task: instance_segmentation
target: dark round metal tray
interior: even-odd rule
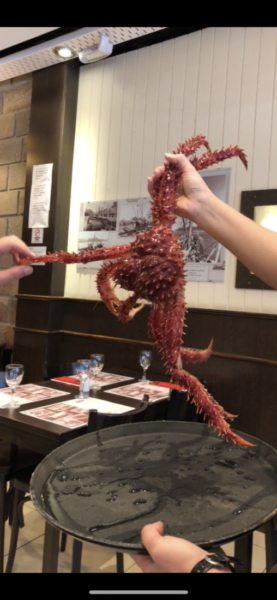
[[[31,480],[31,497],[40,514],[52,525],[78,539],[105,546],[116,551],[140,553],[145,552],[140,539],[140,533],[143,525],[163,520],[165,534],[182,537],[205,547],[222,544],[257,528],[277,513],[277,452],[269,445],[249,435],[236,432],[257,447],[250,449],[227,443],[217,436],[207,425],[188,422],[157,421],[121,425],[82,436],[61,446],[45,458],[36,469]]]

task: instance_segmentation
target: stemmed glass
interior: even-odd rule
[[[11,390],[11,401],[4,407],[13,409],[20,406],[20,402],[14,398],[15,390],[22,380],[24,375],[24,366],[20,364],[8,364],[5,369],[5,379],[7,384]]]
[[[91,372],[93,373],[94,377],[94,382],[92,386],[91,385],[91,389],[96,390],[102,389],[97,384],[97,376],[101,371],[103,369],[104,363],[104,355],[100,354],[92,354],[90,355],[91,361]]]
[[[151,363],[152,359],[152,352],[149,350],[141,350],[139,354],[139,360],[140,364],[143,369],[143,375],[141,379],[139,381],[146,383],[150,382],[149,381],[146,377],[146,372]]]
[[[79,395],[74,397],[77,399],[86,399],[88,395],[84,393],[84,387],[86,382],[89,378],[90,370],[90,360],[88,359],[81,359],[76,361],[76,373],[79,377],[80,381]]]

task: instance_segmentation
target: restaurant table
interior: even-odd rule
[[[72,441],[53,452],[42,461],[32,476],[30,490],[33,503],[52,528],[70,534],[77,540],[86,541],[117,552],[140,554],[146,552],[141,544],[140,531],[146,523],[163,520],[165,534],[187,539],[209,550],[234,540],[236,558],[244,559],[245,564],[239,568],[238,572],[251,572],[252,532],[268,521],[272,521],[277,512],[277,451],[257,438],[244,434],[245,439],[256,445],[252,449],[226,443],[205,424],[175,421],[137,422],[117,426],[84,436]],[[57,546],[49,537],[47,552],[51,556],[53,573],[57,562]]]
[[[24,405],[13,410],[5,409],[0,409],[0,438],[40,453],[45,456],[64,444],[86,434],[88,428],[84,426],[74,429],[70,429],[48,422],[25,415],[21,412],[29,409],[56,403],[75,398],[78,388],[58,381],[43,381],[39,385],[69,392],[69,395],[36,402]],[[134,377],[134,380],[113,384],[97,391],[97,398],[137,408],[140,403],[136,400],[106,393],[109,389],[135,382],[141,377],[141,372],[122,369],[113,368],[105,371],[112,373]],[[252,533],[236,538],[235,543],[235,550],[236,556],[247,561],[246,570],[251,569]],[[143,416],[145,422],[165,419],[168,403],[168,399],[155,402],[149,405]],[[275,539],[276,534],[271,519],[268,523],[269,534],[267,548],[268,557],[272,555],[272,543]],[[51,546],[51,539],[60,533],[47,523],[46,528],[48,542]],[[167,376],[148,373],[149,380],[157,381],[170,381]],[[44,572],[49,572],[49,563],[44,559]],[[186,407],[191,407],[191,403],[185,403]],[[55,557],[50,562],[55,563]]]
[[[59,396],[41,401],[37,401],[24,404],[14,409],[0,408],[0,438],[16,446],[20,446],[45,456],[65,443],[87,433],[87,425],[72,429],[23,414],[24,411],[75,399],[79,389],[76,385],[72,385],[58,381],[52,380],[35,383],[37,385],[67,392],[67,395]],[[94,392],[91,389],[90,396],[136,409],[140,406],[140,401],[127,397],[110,394],[106,393],[110,389],[138,382],[142,375],[141,371],[125,369],[114,367],[104,371],[118,375],[123,375],[132,379],[108,385]],[[145,420],[161,419],[165,418],[168,398],[149,404],[142,416]],[[169,376],[148,372],[148,378],[153,381],[162,381],[169,382]],[[52,538],[57,533],[46,524],[46,538]],[[48,573],[48,557],[44,557],[43,561],[44,565],[43,569]]]
[[[22,405],[15,409],[10,409],[0,408],[0,439],[31,450],[46,455],[59,446],[87,432],[87,427],[83,426],[76,429],[69,429],[60,425],[45,421],[23,414],[23,411],[58,403],[74,399],[78,392],[78,386],[51,380],[37,383],[37,385],[59,390],[70,393],[65,396],[59,396],[46,400],[34,402]],[[106,393],[110,389],[134,383],[141,377],[141,372],[125,369],[114,368],[105,370],[107,372],[134,378],[132,380],[106,386],[95,392],[90,391],[90,396],[111,402],[119,403],[128,407],[139,408],[139,400]],[[150,420],[161,419],[165,417],[168,399],[150,403],[146,410],[145,419]],[[169,377],[149,373],[149,378],[161,381],[169,381]]]

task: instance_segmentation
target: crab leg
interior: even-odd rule
[[[154,344],[160,354],[165,357],[163,341],[165,336],[165,324],[164,315],[166,307],[166,303],[160,303],[156,305],[152,305],[149,321],[149,331],[150,337],[154,340]],[[207,349],[202,350],[187,348],[180,348],[180,353],[181,361],[193,363],[202,362],[206,361],[210,357],[213,341],[212,339]],[[185,301],[184,303],[184,310],[185,308]]]
[[[185,303],[183,295],[180,293],[177,305],[178,310],[176,316],[176,301],[172,300],[165,304],[161,303],[152,306],[149,322],[149,333],[154,342],[154,345],[164,360],[168,360],[168,349],[172,350],[172,340],[177,339],[176,350],[172,359],[181,371],[182,365],[183,354],[187,360],[190,356],[191,362],[195,362],[208,359],[210,352],[211,344],[205,351],[197,350],[193,350],[182,348],[178,351],[181,344],[183,331],[182,329],[183,317],[185,310]],[[235,418],[235,416],[228,413],[220,406],[223,418]],[[167,315],[174,315],[170,319],[170,326],[168,331],[168,322]],[[217,404],[215,400],[211,397],[212,401]],[[174,317],[175,313],[176,319]]]
[[[207,148],[208,152],[211,152],[210,146],[208,142],[206,140],[206,136],[200,134],[187,139],[186,139],[184,143],[180,143],[177,148],[176,152],[172,152],[178,154],[184,153],[183,154],[188,157],[196,152],[196,150],[203,146]]]
[[[179,172],[177,168],[172,165],[165,164],[165,170],[161,178],[157,181],[153,191],[153,199],[152,208],[153,224],[154,228],[163,226],[167,227],[171,227],[176,218],[174,214],[176,206],[176,185]],[[204,135],[200,134],[185,140],[185,143],[179,144],[177,151],[173,151],[174,154],[178,153],[182,153],[186,156],[193,154],[202,146],[206,147],[208,151],[207,154],[211,152],[210,146]]]
[[[84,250],[77,254],[62,251],[42,256],[32,257],[28,257],[20,260],[19,264],[21,265],[32,264],[40,262],[51,263],[57,262],[65,264],[72,264],[81,263],[86,264],[90,262],[119,258],[130,251],[131,246],[129,245],[116,246],[118,247],[113,246],[109,248],[103,248],[95,250]]]
[[[161,347],[161,335],[163,335],[163,345],[167,369],[167,373],[171,374],[173,380],[187,390],[188,396],[193,396],[191,401],[197,406],[197,412],[203,413],[203,419],[208,418],[208,424],[214,426],[215,431],[218,430],[220,435],[225,437],[226,441],[231,441],[239,444],[243,446],[253,446],[241,438],[236,434],[230,430],[230,425],[224,420],[227,418],[233,418],[233,416],[226,412],[215,400],[208,392],[196,377],[181,369],[179,358],[183,329],[184,299],[182,294],[178,294],[177,296],[165,305],[165,312],[162,318],[161,311],[157,314],[152,315],[152,325],[157,325],[159,320],[161,325],[159,337],[154,335],[154,341],[158,351]]]
[[[206,361],[210,357],[212,349],[213,341],[212,339],[209,345],[205,350],[201,350],[188,348],[181,348],[180,350],[180,354],[182,362],[187,363],[195,363],[202,362]]]
[[[237,146],[230,146],[226,149],[223,148],[219,151],[213,151],[212,153],[208,151],[207,153],[203,154],[201,158],[194,157],[191,161],[192,165],[194,166],[196,170],[203,170],[215,164],[234,157],[238,156],[243,163],[247,170],[247,159],[245,153]]]

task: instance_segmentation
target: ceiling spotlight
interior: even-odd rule
[[[84,64],[91,63],[102,59],[112,54],[113,49],[113,45],[110,41],[107,35],[102,31],[99,43],[94,45],[91,47],[85,49],[79,53],[79,60]]]
[[[53,47],[53,52],[58,56],[61,58],[66,59],[70,59],[75,57],[78,55],[72,49],[67,46],[63,45],[64,46],[58,46],[54,48]]]

